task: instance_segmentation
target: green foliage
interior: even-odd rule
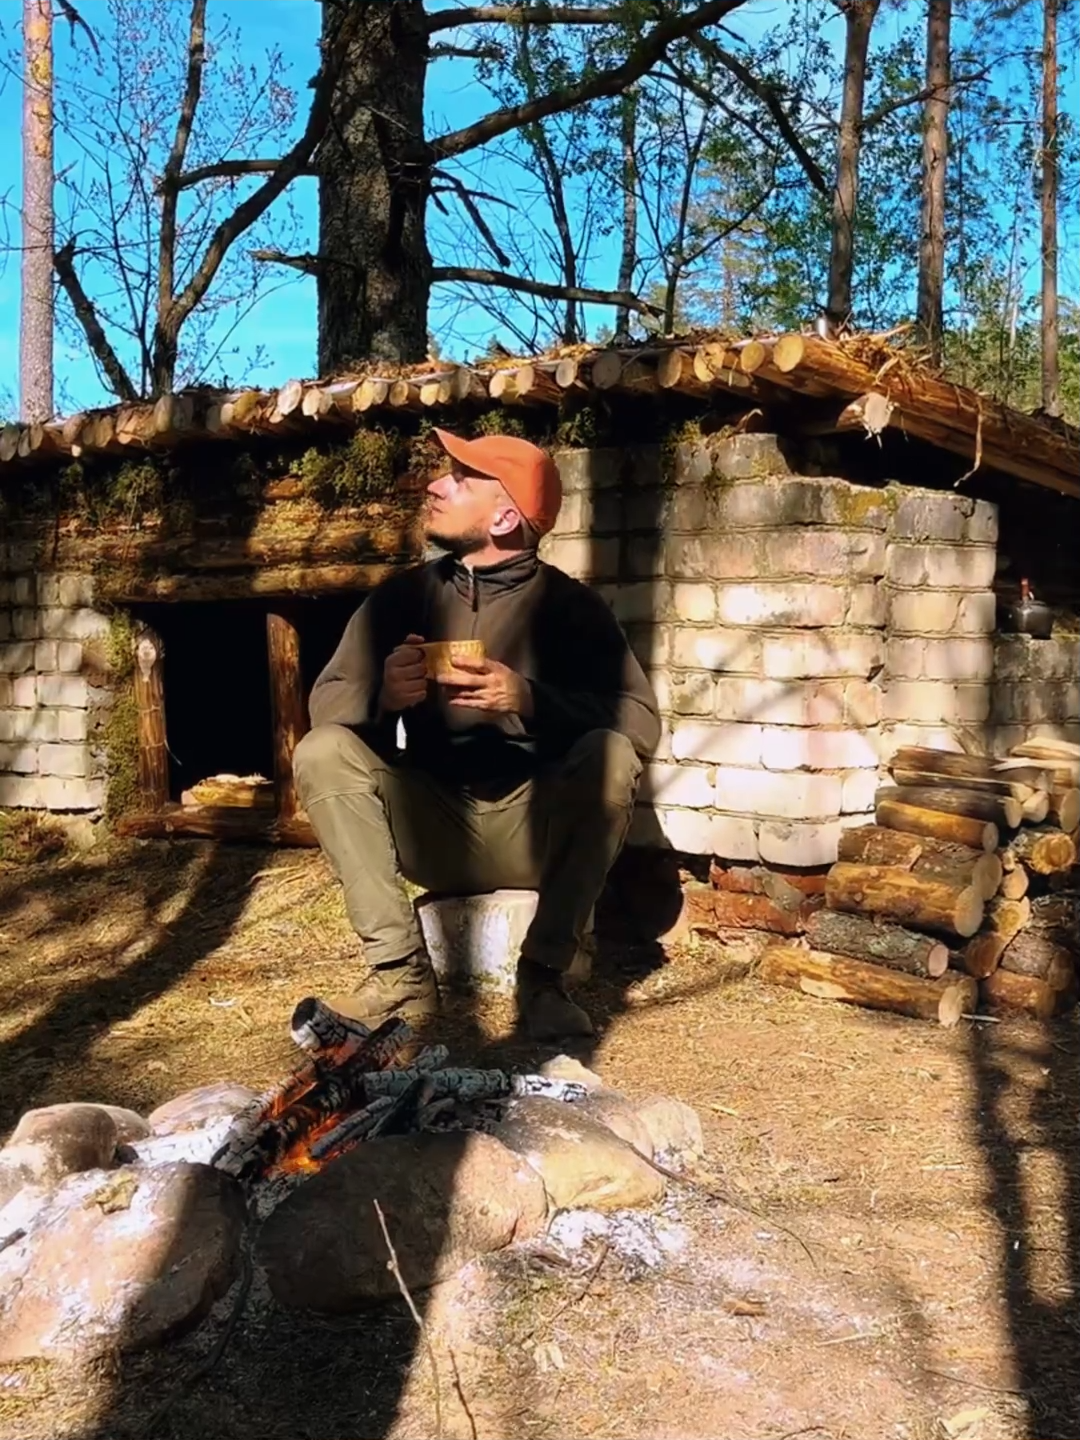
[[[399,436],[376,426],[358,429],[345,445],[324,451],[309,448],[300,458],[293,472],[304,481],[307,493],[326,506],[355,505],[386,496],[392,492],[402,455],[402,443]]]
[[[472,422],[471,431],[474,436],[479,436],[499,434],[526,437],[528,432],[524,419],[503,407],[496,407],[481,412]]]

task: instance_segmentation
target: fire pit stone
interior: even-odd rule
[[[0,1155],[0,1206],[27,1183],[48,1187],[56,1184],[69,1174],[109,1166],[113,1163],[119,1139],[117,1123],[105,1107],[77,1103],[51,1106],[29,1111],[24,1114]]]
[[[191,1089],[157,1107],[148,1118],[149,1129],[156,1136],[167,1136],[203,1127],[208,1121],[230,1118],[256,1099],[256,1093],[247,1086],[228,1080],[222,1080]]]

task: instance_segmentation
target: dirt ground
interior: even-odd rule
[[[137,1435],[224,1440],[492,1440],[606,1437],[610,1440],[873,1440],[1022,1440],[1080,1438],[1080,1046],[1075,1018],[1052,1027],[965,1021],[955,1032],[776,991],[753,979],[753,945],[743,936],[661,951],[602,935],[596,976],[585,994],[602,1032],[582,1057],[629,1094],[669,1093],[697,1107],[706,1127],[708,1170],[753,1213],[688,1186],[673,1190],[665,1209],[681,1240],[661,1267],[636,1264],[597,1241],[569,1269],[498,1256],[427,1298],[429,1350],[402,1306],[337,1321],[287,1314],[253,1296],[217,1365],[201,1373],[228,1307],[162,1352],[69,1373],[42,1364],[0,1368],[0,1440],[126,1440]],[[340,990],[358,970],[359,953],[319,856],[190,843],[117,846],[33,864],[0,864],[0,1135],[31,1105],[78,1099],[110,1101],[145,1111],[189,1086],[226,1077],[261,1086],[293,1063],[286,1019],[300,995]],[[507,1008],[452,999],[445,1027],[454,1058],[464,1063],[541,1060],[511,1040]]]

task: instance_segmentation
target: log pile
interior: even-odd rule
[[[291,1020],[291,1037],[307,1058],[298,1068],[260,1095],[236,1116],[212,1163],[247,1186],[284,1176],[312,1173],[367,1139],[433,1128],[483,1128],[486,1106],[520,1095],[541,1095],[567,1102],[583,1101],[589,1092],[579,1083],[525,1073],[447,1067],[448,1053],[443,1045],[419,1047],[405,1021],[390,1019],[374,1030],[332,1009],[321,999],[310,997],[298,1003]]]
[[[1046,1020],[1075,1005],[1080,977],[1080,832],[1080,746],[1054,741],[1030,741],[1002,760],[913,747],[898,750],[891,764],[893,784],[879,789],[874,824],[846,831],[825,881],[825,907],[808,917],[804,943],[778,943],[765,952],[760,965],[761,978],[815,995],[953,1025],[980,1006],[992,1014],[1019,1013]]]

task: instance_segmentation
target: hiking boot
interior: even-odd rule
[[[592,1036],[595,1030],[589,1015],[567,995],[561,972],[521,958],[518,966],[516,995],[519,1022],[531,1040],[543,1041]]]
[[[332,1009],[373,1029],[391,1018],[402,1019],[416,1030],[438,1014],[440,1003],[437,981],[429,958],[423,951],[419,951],[401,961],[373,967],[368,976],[357,989],[349,993],[327,997],[326,1002]]]

